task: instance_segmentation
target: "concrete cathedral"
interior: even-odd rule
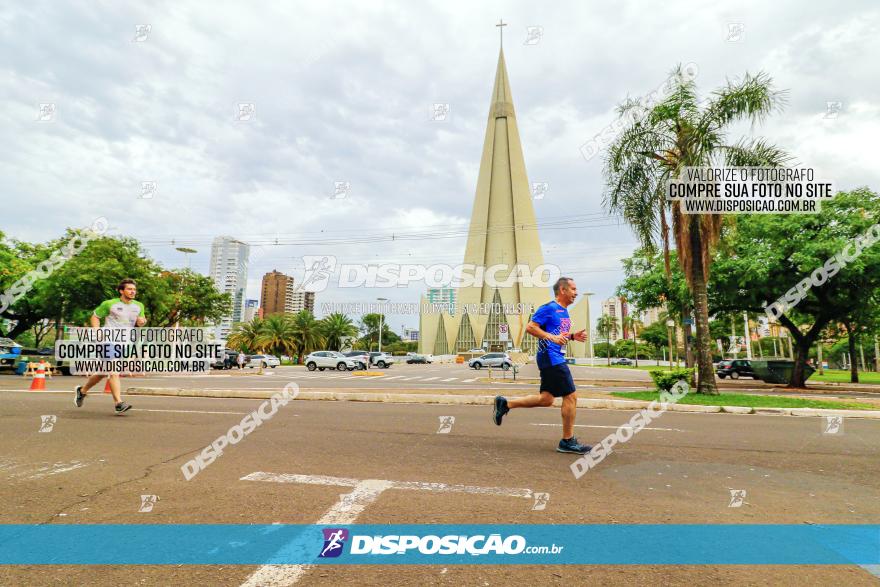
[[[551,287],[536,286],[527,280],[509,278],[523,264],[533,272],[544,263],[503,51],[499,55],[464,260],[464,264],[487,268],[500,264],[508,269],[496,273],[498,287],[485,283],[458,288],[454,304],[446,309],[434,307],[424,295],[421,300],[419,348],[421,353],[440,355],[457,353],[479,348],[489,351],[508,351],[516,348],[533,356],[537,351],[537,339],[524,331],[533,311],[553,299]],[[588,296],[580,296],[575,304],[568,308],[572,321],[572,331],[585,329],[590,337]],[[571,341],[566,348],[567,357],[588,357],[590,345],[589,337],[585,343]],[[580,291],[586,291],[585,284],[580,284]],[[562,275],[566,275],[566,268],[560,268]]]

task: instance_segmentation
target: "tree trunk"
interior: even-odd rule
[[[859,383],[858,367],[857,365],[856,356],[857,336],[855,330],[855,328],[851,322],[843,322],[848,334],[848,343],[850,363],[850,383]]]
[[[810,348],[814,339],[808,336],[804,336],[797,340],[794,367],[791,379],[787,387],[792,388],[806,388],[805,370]]]
[[[692,279],[691,288],[694,300],[694,305],[697,333],[696,356],[698,379],[698,393],[710,394],[715,395],[719,394],[715,379],[715,374],[712,363],[710,333],[708,317],[708,300],[706,278],[703,268],[703,245],[699,228],[695,230],[699,225],[699,217],[697,216],[691,220],[693,228],[690,232],[690,247],[692,270]]]

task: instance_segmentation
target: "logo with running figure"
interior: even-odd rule
[[[342,554],[345,542],[349,536],[349,531],[346,529],[331,528],[327,529],[322,529],[324,540],[322,550],[318,558],[333,558],[338,557]]]

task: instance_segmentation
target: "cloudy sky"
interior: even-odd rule
[[[548,182],[548,194],[534,203],[539,225],[574,217],[583,220],[576,228],[545,226],[540,230],[545,259],[577,278],[580,291],[594,291],[593,316],[621,279],[620,261],[636,246],[631,232],[602,211],[601,155],[587,161],[579,148],[614,120],[613,107],[628,96],[642,96],[657,88],[677,63],[695,63],[699,88],[705,93],[746,72],[766,71],[789,96],[785,110],[760,127],[743,126],[735,133],[765,136],[791,152],[800,164],[816,167],[840,189],[880,185],[876,137],[880,135],[880,78],[880,10],[875,2],[728,2],[709,7],[703,2],[631,3],[583,2],[357,2],[199,3],[181,2],[6,2],[0,9],[0,86],[6,106],[0,112],[0,189],[5,211],[0,228],[9,237],[41,242],[105,215],[116,233],[139,237],[149,255],[170,268],[186,264],[176,245],[196,248],[192,268],[207,272],[211,238],[224,233],[253,243],[248,297],[258,298],[260,276],[273,269],[302,276],[302,255],[334,255],[340,263],[461,263],[465,246],[463,237],[346,244],[355,237],[468,229],[499,44],[497,20],[505,20],[505,52],[530,182]],[[424,286],[402,289],[327,289],[317,302],[369,301],[380,295],[399,302],[416,302]],[[254,103],[256,114],[248,123],[236,120],[239,103]],[[431,121],[430,112],[434,103],[450,104],[447,121]],[[389,317],[393,329],[417,325],[417,315]],[[346,199],[331,199],[338,181],[351,183]],[[542,27],[538,43],[526,44],[528,27]],[[141,198],[143,182],[157,182],[153,198]],[[55,104],[49,120],[40,120],[40,104]],[[150,25],[144,36],[136,37],[136,25]]]

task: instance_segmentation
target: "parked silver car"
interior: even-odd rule
[[[341,353],[336,351],[317,351],[310,354],[305,358],[304,363],[309,371],[331,369],[335,369],[339,371],[354,370],[357,366],[357,362],[351,358],[347,357]]]
[[[478,357],[473,358],[468,361],[468,367],[478,370],[484,367],[490,367],[501,368],[505,370],[509,369],[513,363],[511,357],[506,353],[488,353]]]

